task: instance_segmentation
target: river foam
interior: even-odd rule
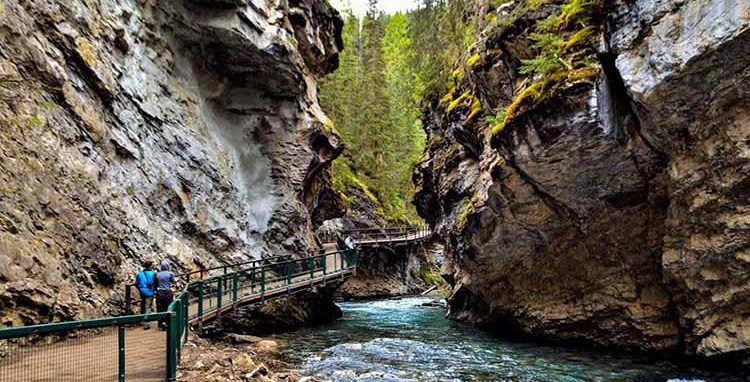
[[[366,302],[341,303],[344,317],[333,324],[314,328],[307,328],[278,336],[287,344],[283,356],[304,374],[336,382],[404,381],[425,382],[439,381],[586,382],[719,382],[741,380],[730,376],[713,374],[667,362],[601,351],[585,350],[499,340],[471,327],[443,319],[445,312],[442,308],[423,305],[432,301],[428,298],[406,298]]]

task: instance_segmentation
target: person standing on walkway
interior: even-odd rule
[[[168,261],[165,259],[160,262],[160,270],[156,275],[156,290],[157,308],[159,312],[166,312],[173,299],[173,287],[176,281],[174,273],[170,271],[170,266]],[[161,319],[159,322],[159,330],[167,330],[166,319]]]
[[[141,298],[140,301],[140,314],[146,314],[151,312],[153,304],[153,298],[155,293],[156,273],[153,269],[153,261],[145,261],[143,264],[143,269],[136,274],[136,288],[137,286]],[[144,329],[146,330],[150,329],[150,322],[144,322]]]
[[[352,266],[352,261],[356,252],[356,247],[357,245],[355,239],[349,234],[344,241],[346,249],[343,251],[344,259],[346,262],[346,267]],[[344,266],[342,262],[342,267]]]

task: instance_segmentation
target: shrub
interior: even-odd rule
[[[417,272],[417,274],[422,281],[427,285],[442,284],[444,281],[442,277],[435,271],[424,268],[420,268]]]
[[[561,6],[561,13],[558,18],[558,27],[564,28],[574,23],[581,23],[584,27],[588,25],[598,2],[597,0],[570,0]]]
[[[468,219],[468,217],[474,210],[474,205],[470,198],[466,197],[460,201],[460,210],[456,218],[456,222],[460,228],[464,227]]]
[[[577,31],[569,36],[561,45],[559,49],[560,53],[564,51],[568,50],[581,44],[590,42],[593,36],[594,30],[591,26],[587,26],[582,29]]]
[[[502,122],[494,126],[491,132],[491,136],[494,136],[500,133],[508,122],[517,115],[527,110],[543,98],[543,92],[547,84],[547,81],[538,81],[525,88],[513,101],[508,107]]]

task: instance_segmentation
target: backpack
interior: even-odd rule
[[[156,274],[153,270],[149,270],[145,271],[141,270],[137,275],[137,288],[143,293],[144,290],[147,290],[153,293],[156,288],[155,284],[156,280]]]

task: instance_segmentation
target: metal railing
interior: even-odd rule
[[[182,286],[195,280],[193,279],[202,280],[212,275],[210,274],[218,272],[224,275],[228,274],[230,270],[245,269],[259,266],[289,259],[290,255],[281,255],[257,259],[253,259],[241,262],[225,264],[218,266],[212,267],[176,274],[175,276],[180,282]],[[142,299],[133,297],[133,290],[136,286],[135,282],[131,282],[125,285],[124,298],[124,306],[123,313],[126,315],[134,313],[134,308],[140,305]]]
[[[182,288],[164,313],[128,314],[124,316],[16,327],[0,329],[0,382],[85,381],[103,380],[116,381],[138,381],[175,380],[182,347],[188,338],[190,325],[203,323],[239,306],[283,296],[356,273],[359,254],[355,251],[328,252],[295,260],[280,256],[209,268],[180,274]],[[342,235],[352,236],[359,246],[383,243],[393,243],[424,240],[432,234],[426,227],[393,227],[395,228],[350,230]],[[166,331],[156,333],[137,327],[159,321],[166,325]],[[135,302],[132,296],[132,285],[127,285],[125,310],[130,313]]]
[[[43,381],[90,381],[97,380],[138,381],[175,380],[182,347],[187,339],[190,325],[203,322],[242,305],[288,295],[337,278],[344,278],[356,272],[358,256],[355,250],[329,253],[297,259],[282,260],[261,264],[250,264],[246,268],[186,283],[165,312],[132,315],[0,329],[0,382]],[[145,331],[136,326],[161,321],[167,325],[164,332]]]
[[[403,243],[414,242],[429,239],[433,233],[428,226],[405,226],[401,227],[367,228],[345,230],[338,233],[324,233],[323,240],[327,242],[335,242],[338,236],[339,239],[350,236],[354,239],[358,246],[367,246],[394,243]]]

